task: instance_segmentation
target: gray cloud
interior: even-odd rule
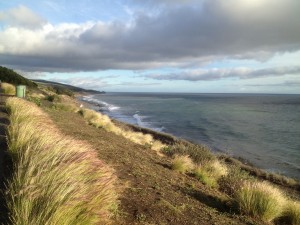
[[[272,77],[285,75],[296,74],[300,74],[300,67],[278,67],[276,68],[253,69],[247,68],[220,69],[195,70],[184,72],[175,73],[169,74],[156,74],[144,75],[144,77],[153,79],[158,80],[176,80],[199,81],[207,81],[223,79],[230,78],[249,79],[265,77]]]
[[[251,84],[245,86],[261,87],[300,87],[300,81],[298,80],[289,80],[287,81],[281,82],[281,83],[265,84]]]
[[[58,26],[46,25],[37,31],[33,31],[17,28],[13,30],[5,29],[0,32],[0,62],[4,65],[25,70],[38,71],[87,71],[111,69],[148,69],[166,66],[182,67],[192,64],[199,64],[208,60],[226,58],[265,60],[277,53],[300,50],[300,0],[260,0],[246,0],[242,1],[230,0],[205,0],[202,5],[186,4],[180,6],[164,8],[155,16],[142,13],[136,14],[133,20],[130,24],[118,21],[106,23],[101,22],[80,24],[66,24]],[[36,27],[40,26],[37,21]]]

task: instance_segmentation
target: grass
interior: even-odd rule
[[[222,177],[226,175],[227,175],[228,171],[226,166],[218,161],[219,160],[213,160],[215,161],[210,161],[204,162],[196,167],[194,170],[194,174],[197,179],[198,179],[203,183],[209,186],[210,187],[217,187],[218,185],[218,180]]]
[[[283,215],[286,220],[287,220],[288,224],[295,225],[299,225],[300,223],[300,202],[288,201],[284,210]]]
[[[5,197],[7,202],[10,213],[10,219],[12,224],[20,225],[39,224],[60,224],[64,225],[79,224],[103,224],[108,222],[111,216],[113,210],[117,204],[115,186],[115,180],[114,171],[98,159],[96,151],[87,144],[73,139],[60,133],[46,114],[34,104],[21,99],[12,98],[7,100],[6,104],[10,115],[10,124],[8,128],[8,140],[9,150],[14,162],[14,169],[12,178],[8,181],[7,186],[8,192]]]
[[[185,155],[186,156],[180,155],[176,155],[172,161],[172,166],[171,164],[172,169],[181,173],[183,173],[190,172],[194,167],[194,165],[192,161],[189,156]]]
[[[163,153],[168,156],[172,157],[175,155],[189,155],[195,164],[202,164],[202,163],[215,160],[216,158],[211,152],[209,148],[203,145],[198,145],[186,142],[184,143],[179,142],[173,145],[171,145],[163,149]]]
[[[284,206],[286,202],[285,198],[280,190],[270,185],[269,183],[255,181],[257,182],[245,182],[241,189],[236,192],[236,200],[242,212],[249,215],[260,219],[266,222],[270,222],[274,219],[282,215]]]
[[[144,134],[141,132],[136,132],[128,130],[125,130],[117,126],[111,121],[109,117],[100,113],[94,111],[94,110],[84,108],[79,110],[79,112],[88,123],[98,128],[102,128],[109,132],[111,132],[124,137],[135,143],[142,145],[148,145],[154,150],[158,152],[160,152],[158,151],[166,146],[159,141],[153,139],[152,135],[148,134]]]
[[[16,94],[16,90],[14,85],[7,83],[1,83],[1,89],[4,94],[10,95],[14,95]]]

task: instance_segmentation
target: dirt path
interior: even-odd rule
[[[3,195],[5,191],[5,180],[9,177],[11,170],[11,161],[8,154],[7,153],[6,132],[7,125],[9,124],[8,116],[6,111],[5,104],[6,97],[0,96],[0,213],[1,211],[0,218],[0,224],[7,224],[6,221],[7,221],[8,213],[5,203]]]
[[[153,151],[148,148],[133,143],[124,138],[86,124],[82,117],[74,113],[51,111],[47,111],[64,134],[89,142],[99,153],[99,158],[103,160],[114,168],[119,179],[120,195],[120,208],[115,224],[176,224],[180,225],[185,224],[199,224],[203,225],[208,224],[259,224],[258,222],[242,216],[231,213],[223,195],[214,190],[208,188],[190,176],[180,174],[170,169],[170,162],[168,158],[160,157]]]

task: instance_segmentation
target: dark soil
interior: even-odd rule
[[[144,146],[135,144],[122,137],[91,126],[86,123],[81,116],[75,113],[47,110],[48,113],[63,133],[87,142],[93,146],[99,153],[99,158],[115,169],[118,180],[118,187],[120,203],[119,209],[113,223],[118,224],[175,224],[173,225],[192,224],[202,225],[209,224],[236,224],[240,225],[245,224],[262,224],[262,223],[248,217],[240,215],[231,200],[223,194],[214,189],[211,189],[203,185],[192,176],[181,174],[170,169],[170,163],[169,158],[158,156],[156,152]]]

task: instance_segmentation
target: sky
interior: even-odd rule
[[[13,69],[28,78],[49,80],[73,85],[85,88],[111,92],[182,92],[205,93],[271,93],[300,94],[300,0],[294,0],[114,0],[83,0],[79,1],[69,0],[0,0],[0,65]]]

